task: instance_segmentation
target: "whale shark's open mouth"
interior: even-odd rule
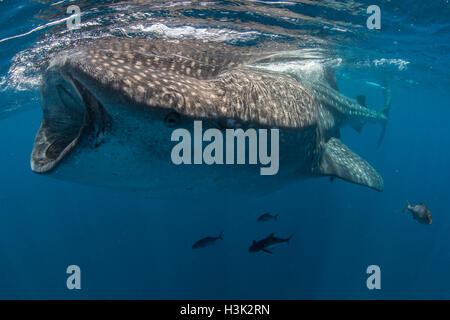
[[[31,167],[34,172],[41,173],[47,173],[56,167],[80,141],[82,137],[93,137],[97,142],[102,137],[110,122],[110,118],[99,101],[95,98],[93,94],[80,83],[69,77],[61,75],[59,72],[51,72],[46,74],[41,88],[43,100],[43,120],[35,138],[34,145],[31,157]]]

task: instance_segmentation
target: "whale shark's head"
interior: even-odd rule
[[[153,175],[146,171],[154,172],[170,165],[170,136],[175,127],[192,127],[192,118],[212,119],[219,97],[217,91],[204,80],[217,74],[225,62],[229,65],[235,62],[222,60],[219,65],[192,43],[183,44],[184,52],[175,51],[179,44],[160,41],[106,39],[90,45],[83,46],[59,55],[53,60],[43,76],[41,88],[43,119],[36,136],[31,158],[31,167],[33,171],[84,183],[115,187],[139,188],[147,184],[146,178]],[[177,172],[175,165],[171,172]]]

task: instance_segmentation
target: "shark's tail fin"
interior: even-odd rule
[[[386,79],[384,87],[384,108],[381,112],[385,117],[385,119],[382,124],[382,130],[379,138],[377,144],[377,149],[380,148],[382,142],[385,134],[389,115],[391,107],[391,92],[390,81]]]
[[[295,233],[291,234],[287,239],[287,242],[289,245],[290,241],[295,234]]]
[[[406,207],[402,212],[404,213],[408,212],[409,208],[410,208],[410,204],[408,200],[405,202],[407,202]]]
[[[278,215],[280,214],[276,214],[275,216],[274,214],[274,220],[278,221],[276,220],[278,220]]]
[[[223,240],[222,234],[223,236],[223,231],[221,232],[220,233],[217,238]]]

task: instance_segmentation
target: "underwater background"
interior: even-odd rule
[[[190,1],[46,1],[2,0],[0,7],[0,299],[450,299],[450,218],[449,214],[450,148],[450,80],[450,3],[443,0],[417,1]],[[385,189],[381,193],[336,179],[332,184],[327,178],[301,180],[269,195],[235,200],[227,198],[222,201],[205,193],[203,200],[149,199],[141,195],[81,185],[37,175],[30,170],[30,155],[35,134],[41,122],[39,76],[49,59],[64,47],[76,44],[79,39],[97,38],[109,35],[148,38],[190,38],[252,47],[264,41],[287,41],[311,52],[308,61],[335,67],[339,90],[347,96],[366,95],[369,107],[380,109],[383,104],[383,91],[380,86],[388,77],[392,90],[392,108],[382,148],[375,148],[381,129],[376,125],[367,126],[360,135],[347,127],[342,133],[342,141],[371,163],[384,178]],[[295,233],[290,243],[274,249],[274,254],[249,254],[248,248],[252,241],[263,238],[272,232],[283,237]],[[433,225],[421,225],[408,214],[402,213],[408,199],[413,204],[424,202],[433,214]],[[74,264],[81,267],[82,290],[67,290],[66,267]],[[79,5],[82,13],[80,30],[66,29],[66,7],[71,4]],[[368,5],[378,5],[381,10],[381,30],[369,30],[366,26]],[[368,265],[378,265],[381,269],[381,290],[367,290]],[[192,244],[201,237],[218,235],[223,230],[223,240],[201,250],[192,250]],[[257,218],[264,212],[278,214],[278,221],[258,223]],[[295,59],[282,67],[295,68]]]

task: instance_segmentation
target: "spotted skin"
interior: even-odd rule
[[[331,138],[326,144],[326,145],[322,159],[321,167],[321,173],[327,175],[340,177],[342,179],[352,182],[366,185],[378,191],[383,191],[383,180],[369,164],[354,153],[346,146],[337,139]]]
[[[79,49],[75,57],[66,59],[64,66],[73,76],[81,81],[90,81],[97,87],[99,83],[110,87],[131,101],[151,107],[156,106],[174,110],[182,114],[194,117],[198,116],[236,119],[264,126],[273,126],[294,128],[308,126],[317,122],[317,104],[312,93],[290,76],[250,70],[239,66],[245,61],[249,63],[255,60],[258,56],[243,55],[239,56],[232,51],[227,54],[216,49],[212,52],[196,49],[191,42],[176,45],[176,50],[165,47],[170,43],[158,41],[147,45],[142,41],[133,42],[114,40],[109,40],[93,48]],[[209,45],[202,50],[210,50],[216,46]],[[170,53],[163,53],[166,49]]]

